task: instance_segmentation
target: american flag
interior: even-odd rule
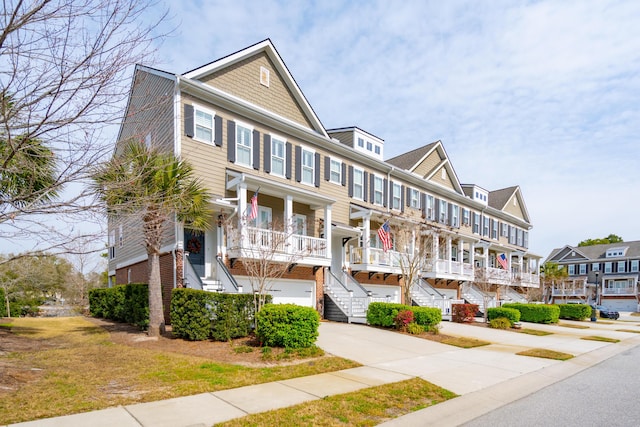
[[[251,205],[248,217],[247,217],[249,221],[251,221],[257,218],[258,214],[258,190],[256,190],[256,191],[251,199]]]
[[[497,255],[497,260],[501,267],[506,270],[508,269],[507,260],[506,256],[504,253]]]
[[[383,251],[386,252],[392,248],[392,243],[389,224],[387,219],[378,230],[378,235],[383,246]]]

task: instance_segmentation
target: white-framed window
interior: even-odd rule
[[[464,225],[468,225],[470,224],[470,220],[469,215],[470,217],[470,212],[468,209],[464,208],[463,209],[463,218],[462,220]]]
[[[358,138],[358,147],[363,148],[364,148],[364,139],[362,138]]]
[[[410,189],[410,205],[411,207],[416,209],[420,209],[420,194],[418,190],[416,189]]]
[[[441,223],[447,223],[448,219],[448,206],[447,201],[443,200],[439,200],[439,217],[438,221]]]
[[[434,220],[435,218],[435,214],[434,197],[431,195],[427,195],[426,200],[426,215],[428,220]]]
[[[455,205],[453,205],[452,208],[452,219],[451,217],[452,223],[451,221],[452,226],[457,227],[459,227],[459,206]]]
[[[363,200],[364,192],[364,172],[362,169],[358,169],[354,167],[353,172],[353,197],[360,200]]]
[[[342,183],[342,162],[338,160],[332,159],[330,161],[330,182],[332,182],[341,185]]]
[[[369,141],[366,142],[366,147],[367,151],[372,151],[372,147],[373,147],[372,143]]]
[[[108,242],[109,250],[109,258],[110,260],[115,258],[116,254],[115,241],[116,243],[116,230],[114,229],[109,232]]]
[[[639,260],[631,260],[630,271],[633,272],[638,272],[639,270]]]
[[[394,182],[392,186],[392,204],[391,208],[393,209],[400,210],[401,208],[401,193],[402,189],[401,185]]]
[[[585,275],[587,272],[587,265],[585,264],[579,264],[579,274],[581,275]]]
[[[600,271],[600,264],[598,263],[592,263],[592,271]]]
[[[487,237],[489,236],[490,220],[488,217],[484,217],[483,220],[483,231],[482,235]]]
[[[508,226],[506,223],[502,223],[501,226],[501,236],[504,237],[508,237]]]
[[[253,147],[252,136],[253,129],[250,126],[236,122],[236,163],[242,165],[252,167],[252,156]]]
[[[123,225],[119,225],[118,230],[118,245],[121,249],[123,247],[124,243]]]
[[[605,274],[610,273],[612,273],[612,262],[605,262]]]
[[[214,127],[214,120],[215,112],[196,105],[194,105],[194,122],[195,126],[194,139],[202,142],[213,143]]]
[[[493,223],[492,232],[491,237],[494,239],[498,239],[498,226],[499,222],[496,220],[494,220]]]
[[[575,265],[571,264],[572,265],[568,265],[568,274],[571,275],[575,275]]]
[[[281,176],[285,176],[286,154],[286,141],[282,138],[272,135],[271,136],[271,169],[270,173]]]
[[[383,178],[378,176],[374,176],[374,196],[373,203],[377,205],[383,205],[383,194],[384,196],[383,183],[384,183]]]
[[[379,155],[381,152],[381,147],[379,145],[375,145],[374,150],[375,154]]]
[[[314,185],[315,181],[315,153],[313,150],[302,148],[301,153],[302,158],[301,161],[301,172],[302,170],[301,182],[312,185]]]
[[[480,220],[481,216],[478,214],[474,213],[473,233],[478,234],[480,234]]]
[[[272,223],[272,210],[270,207],[258,206],[258,215],[255,220],[256,222],[255,226],[262,229],[271,229]]]
[[[625,272],[626,267],[625,266],[625,261],[618,261],[617,264],[617,271],[618,273],[623,272]]]

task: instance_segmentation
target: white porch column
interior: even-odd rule
[[[327,257],[332,257],[332,245],[331,247],[332,241],[331,231],[332,213],[332,205],[326,205],[324,211],[324,234],[326,250],[325,252]]]
[[[463,263],[464,253],[464,244],[462,240],[463,239],[458,239],[458,253],[457,260],[459,264],[459,269],[458,273],[463,275],[464,271]]]
[[[362,248],[362,257],[361,264],[369,264],[370,242],[371,235],[370,230],[370,221],[371,217],[370,214],[363,217],[363,225]]]
[[[434,257],[433,255],[434,267],[434,272],[439,273],[438,269],[439,259],[440,261],[439,244],[439,236],[436,234],[434,234],[433,241],[433,249]]]
[[[452,239],[450,235],[448,235],[446,239],[446,247],[447,267],[447,272],[450,274],[452,271],[452,259],[451,261],[452,255]]]
[[[284,230],[286,240],[285,245],[287,253],[293,253],[297,250],[294,248],[293,233],[294,229],[293,218],[293,197],[290,195],[286,195],[284,199],[283,222],[283,232]]]
[[[469,245],[469,261],[471,265],[472,269],[475,269],[475,244],[474,242],[470,242]]]
[[[238,215],[237,228],[237,238],[240,249],[248,248],[248,231],[245,226],[246,225],[247,203],[247,190],[246,183],[242,182],[238,184],[236,191],[238,198],[238,210],[237,217]]]

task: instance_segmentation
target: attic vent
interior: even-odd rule
[[[442,168],[441,173],[441,179],[446,180],[447,175],[446,170],[445,168]]]
[[[260,69],[260,84],[261,84],[266,87],[269,87],[270,81],[270,71],[266,68],[261,66]]]
[[[515,197],[513,200],[513,205],[516,206],[517,206],[517,200]]]

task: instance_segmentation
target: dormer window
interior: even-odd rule
[[[620,257],[624,256],[626,251],[629,248],[623,247],[619,247],[617,248],[611,248],[607,250],[606,254],[606,258],[619,257]]]

